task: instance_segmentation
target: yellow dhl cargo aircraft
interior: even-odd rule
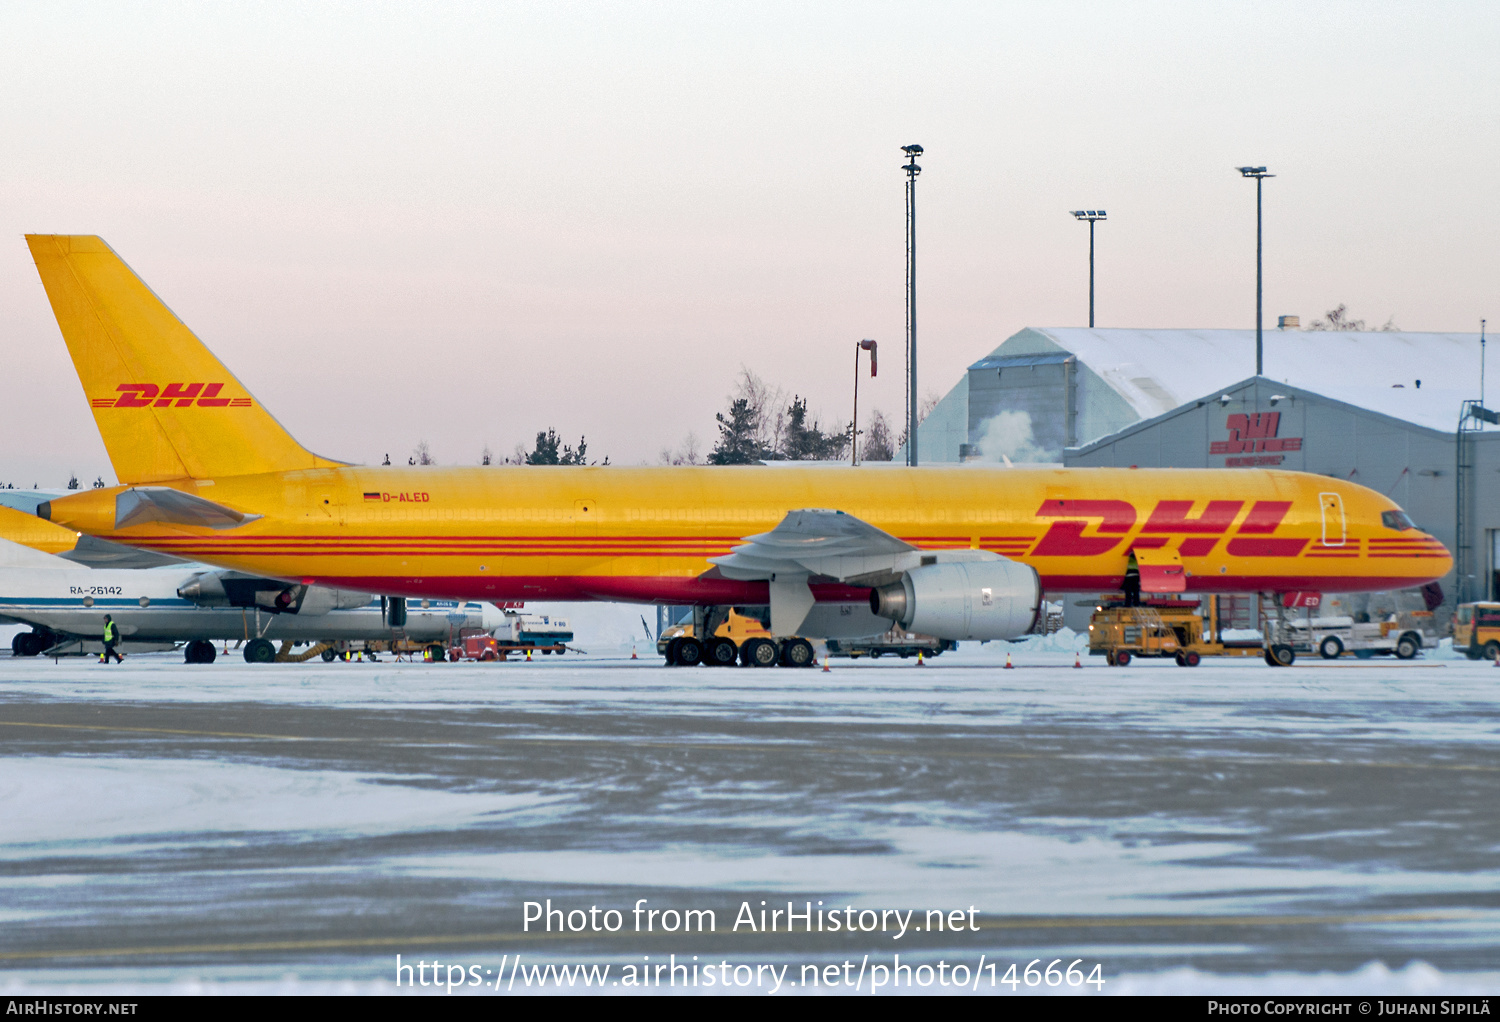
[[[1258,592],[1385,590],[1433,583],[1452,568],[1449,553],[1386,497],[1356,484],[1307,474],[1260,470],[812,467],[806,466],[369,468],[321,458],[302,447],[100,238],[91,236],[28,236],[27,240],[121,485],[55,499],[37,512],[57,524],[126,544],[280,579],[401,596],[489,600],[604,600],[696,605],[725,613],[730,605],[768,606],[772,633],[784,637],[842,637],[882,633],[894,622],[946,639],[1005,639],[1028,632],[1045,592]]]

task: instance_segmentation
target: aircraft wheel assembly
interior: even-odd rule
[[[243,649],[243,657],[247,663],[272,663],[275,659],[275,648],[271,642],[262,638],[255,638],[246,643]]]
[[[704,651],[704,662],[710,666],[734,666],[739,656],[739,650],[735,643],[730,638],[716,638],[709,642]]]
[[[193,664],[209,664],[215,661],[217,652],[211,642],[202,639],[189,641],[184,648],[185,662]]]
[[[1340,639],[1335,636],[1326,636],[1319,645],[1319,653],[1322,658],[1330,660],[1336,660],[1342,655],[1344,648]]]
[[[747,640],[742,648],[741,654],[743,663],[753,667],[770,667],[775,666],[779,658],[779,650],[776,644],[770,640],[758,637]]]
[[[786,642],[781,653],[781,660],[784,665],[794,667],[802,667],[813,666],[815,662],[815,652],[811,644],[807,640],[800,638],[793,638]]]
[[[13,656],[29,657],[39,655],[49,644],[45,642],[45,637],[33,631],[16,634],[12,641],[12,650]]]
[[[675,663],[681,666],[694,666],[703,661],[704,653],[703,646],[696,638],[684,637],[675,641]]]

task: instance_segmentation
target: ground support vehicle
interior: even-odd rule
[[[1089,650],[1091,655],[1103,655],[1110,666],[1125,666],[1135,657],[1172,657],[1179,666],[1196,667],[1203,656],[1265,656],[1269,662],[1274,652],[1260,640],[1226,641],[1221,638],[1216,597],[1209,597],[1208,618],[1203,617],[1198,600],[1152,599],[1133,604],[1123,599],[1108,599],[1099,605],[1089,624]],[[1285,647],[1286,660],[1277,662],[1291,663],[1291,650]]]
[[[465,661],[504,661],[514,655],[523,657],[528,653],[547,655],[554,653],[562,655],[568,647],[562,642],[539,644],[533,641],[522,643],[503,641],[490,633],[476,632],[463,635],[446,651],[447,659],[452,662]]]
[[[892,655],[908,658],[920,654],[930,657],[938,656],[943,652],[957,648],[957,642],[917,633],[911,633],[898,625],[882,635],[860,639],[829,639],[826,644],[828,656],[855,659],[863,657],[877,658]]]
[[[1476,602],[1461,604],[1457,607],[1453,620],[1453,647],[1455,651],[1461,651],[1470,659],[1484,659],[1492,661],[1500,657],[1500,603]]]
[[[747,608],[694,608],[693,618],[662,630],[656,646],[668,666],[732,666],[736,664],[757,667],[789,666],[806,667],[815,666],[817,659],[816,649],[808,639],[799,637],[777,638],[770,633],[763,618]]]
[[[1348,654],[1363,658],[1381,655],[1394,655],[1401,659],[1412,659],[1424,648],[1435,648],[1441,638],[1432,609],[1432,604],[1420,590],[1405,590],[1363,594],[1320,595],[1315,611],[1311,606],[1305,607],[1302,617],[1293,617],[1287,623],[1287,640],[1300,652],[1317,652],[1326,660]]]
[[[1399,622],[1358,622],[1347,616],[1310,617],[1290,622],[1287,627],[1288,642],[1299,652],[1317,652],[1323,659],[1336,659],[1348,653],[1363,658],[1379,655],[1394,655],[1400,659],[1413,659],[1423,647],[1422,635],[1414,630],[1402,629]]]

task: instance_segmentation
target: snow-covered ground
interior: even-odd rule
[[[1493,810],[1500,759],[1500,669],[1461,659],[1308,661],[1280,670],[1256,660],[1105,667],[1073,634],[964,647],[918,668],[913,661],[832,661],[830,670],[664,668],[646,648],[632,661],[623,624],[620,643],[533,664],[316,663],[249,666],[234,656],[196,667],[171,654],[130,657],[124,665],[0,659],[0,991],[385,991],[396,952],[482,962],[513,951],[618,962],[669,952],[799,962],[902,951],[912,960],[1082,958],[1103,963],[1109,992],[1499,992],[1500,822]],[[743,899],[919,910],[977,907],[981,932],[959,936],[768,939],[724,932]],[[521,932],[521,903],[549,897],[569,905],[714,907],[721,921],[716,938],[539,940]]]

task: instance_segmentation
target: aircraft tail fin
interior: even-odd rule
[[[118,479],[127,485],[187,478],[199,479],[341,465],[317,456],[300,445],[102,239],[96,236],[26,235],[29,246]]]

